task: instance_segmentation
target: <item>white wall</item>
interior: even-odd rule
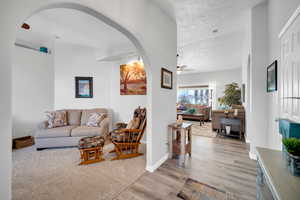
[[[114,113],[114,124],[117,122],[127,122],[131,119],[132,119],[134,109],[138,107],[138,106],[145,107],[147,106],[147,95],[120,95],[120,66],[121,64],[125,64],[128,62],[124,61],[119,61],[121,62],[115,62],[112,67],[111,70],[111,79],[110,100],[110,106],[112,109]]]
[[[127,36],[136,46],[143,56],[143,59],[148,67],[150,74],[148,78],[149,90],[147,101],[148,108],[147,139],[147,169],[151,171],[163,161],[168,153],[167,138],[167,125],[176,119],[176,90],[168,90],[160,88],[160,73],[161,67],[166,67],[173,72],[175,81],[173,86],[176,88],[176,63],[177,39],[176,22],[150,1],[148,0],[130,0],[130,2],[121,0],[108,1],[104,0],[92,0],[88,1],[80,0],[71,0],[67,1],[59,0],[26,0],[26,7],[17,0],[2,1],[0,9],[1,34],[0,43],[0,71],[0,90],[1,94],[5,94],[0,101],[0,130],[1,134],[0,145],[1,158],[0,175],[0,199],[11,199],[11,118],[11,76],[12,46],[15,40],[16,29],[27,17],[41,9],[51,6],[62,7],[70,7],[87,12],[112,25]],[[60,3],[74,2],[85,6],[65,4]]]
[[[35,51],[19,47],[15,47],[13,57],[13,65],[12,82],[13,86],[12,91],[12,96],[13,130],[12,128],[14,138],[20,137],[28,135],[32,135],[38,123],[44,119],[44,112],[48,110],[53,110],[54,100],[54,78],[53,55],[52,53],[51,55]]]
[[[63,109],[67,108],[80,109],[92,108],[107,107],[110,105],[110,82],[112,63],[103,63],[96,61],[96,49],[90,47],[77,45],[73,44],[68,44],[57,41],[55,45],[55,109]],[[93,77],[93,98],[75,98],[75,76],[80,76]]]
[[[279,65],[278,66],[280,69],[280,41],[278,37],[281,30],[291,15],[300,4],[300,0],[290,0],[286,1],[276,0],[271,0],[260,4],[253,8],[251,12],[251,61],[252,63],[250,73],[246,74],[250,77],[250,100],[248,104],[250,111],[250,119],[248,120],[247,132],[251,135],[249,135],[251,143],[250,148],[250,155],[255,156],[255,147],[260,146],[281,150],[281,137],[278,132],[278,123],[274,121],[280,116],[279,111],[279,98],[278,94],[280,89],[279,87],[277,92],[267,93],[266,90],[266,72],[267,66],[271,64],[274,60],[278,60]]]
[[[236,69],[228,70],[224,71],[206,72],[201,73],[189,74],[183,74],[178,76],[178,86],[183,86],[204,85],[209,85],[210,88],[213,88],[214,92],[213,103],[213,109],[217,109],[219,105],[217,101],[218,98],[223,96],[224,95],[225,85],[234,82],[238,83],[241,88],[242,78],[242,68],[238,68]]]
[[[74,109],[97,108],[99,107],[110,108],[113,112],[113,125],[117,122],[129,122],[132,118],[134,109],[139,106],[146,107],[147,105],[147,95],[120,95],[120,65],[129,62],[126,60],[115,62],[102,62],[96,61],[96,53],[99,57],[99,49],[95,49],[90,47],[64,43],[57,41],[55,45],[55,109],[63,109],[67,108]],[[89,76],[93,77],[93,98],[75,98],[75,76]]]
[[[268,65],[275,61],[273,60],[278,60],[279,65],[278,66],[280,69],[280,41],[278,37],[281,30],[289,18],[300,4],[300,0],[289,0],[285,1],[279,0],[270,0],[268,7],[268,16],[269,22],[268,26],[269,30],[268,32],[269,50]],[[281,137],[278,130],[278,123],[275,122],[275,119],[279,117],[279,95],[278,97],[279,92],[275,92],[271,93],[268,93],[267,97],[268,107],[268,144],[269,148],[281,150]]]
[[[250,85],[249,120],[249,128],[247,137],[251,140],[250,149],[251,155],[255,155],[257,146],[267,147],[267,135],[268,127],[267,123],[268,111],[266,97],[267,99],[266,88],[266,71],[268,52],[268,31],[267,27],[268,23],[267,12],[267,2],[263,2],[252,9],[251,16],[251,60],[252,62],[250,72],[251,85]]]
[[[249,116],[250,110],[250,90],[251,82],[250,77],[251,57],[251,11],[250,9],[247,13],[246,30],[245,36],[243,44],[243,48],[242,65],[242,83],[245,84],[245,102],[243,102],[244,108],[245,106],[246,127],[246,131],[245,138],[247,143],[250,143],[250,139],[247,134],[248,134],[248,130],[250,130],[250,124],[248,123],[250,120],[250,114]]]

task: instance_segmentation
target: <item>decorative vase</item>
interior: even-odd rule
[[[237,117],[238,115],[238,109],[234,109],[234,116]]]
[[[291,154],[285,150],[283,153],[284,153],[284,157],[286,158],[286,162],[289,170],[292,175],[296,176],[300,176],[300,158],[299,156],[295,156]]]
[[[181,126],[183,122],[183,118],[182,115],[179,115],[177,121],[176,122],[177,126]]]
[[[226,134],[229,135],[231,130],[231,126],[227,125],[225,127]]]

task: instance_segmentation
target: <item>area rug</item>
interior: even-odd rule
[[[231,195],[222,190],[206,184],[202,183],[199,182],[190,178],[188,178],[185,183],[183,188],[177,195],[180,199],[187,200],[234,200],[235,198]]]
[[[198,121],[186,121],[184,122],[191,123],[192,125],[192,135],[200,136],[211,137],[213,138],[217,136],[217,133],[213,131],[212,132],[212,127],[211,122],[205,122],[201,127]]]
[[[80,158],[78,148],[48,149],[41,151],[36,151],[34,147],[31,147],[13,151],[12,155],[13,159],[12,188],[12,199],[17,200],[79,200],[83,199],[88,200],[107,200],[116,198],[120,193],[133,183],[141,176],[145,173],[145,167],[146,165],[145,156],[136,157],[131,159],[123,160],[110,161],[111,155],[107,153],[114,148],[112,144],[104,146],[105,161],[89,165],[79,166]],[[142,150],[145,152],[145,146]]]

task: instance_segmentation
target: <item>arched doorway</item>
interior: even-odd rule
[[[47,155],[47,151],[42,152],[26,152],[27,155],[32,155],[29,157],[33,158],[37,158],[37,160],[33,159],[32,162],[27,162],[28,158],[26,155],[19,154],[20,152],[19,150],[18,153],[18,159],[14,159],[16,158],[16,154],[14,151],[13,156],[14,166],[13,170],[13,174],[14,180],[13,178],[12,186],[13,198],[19,199],[21,195],[22,197],[26,199],[34,199],[38,196],[28,196],[28,193],[24,192],[17,192],[21,190],[16,189],[16,185],[25,185],[27,181],[27,187],[30,192],[30,190],[32,191],[34,187],[31,183],[32,182],[28,181],[26,177],[32,177],[32,178],[36,177],[35,173],[40,170],[37,170],[43,168],[44,168],[43,173],[37,173],[39,174],[43,174],[43,176],[46,180],[46,183],[50,178],[51,180],[51,175],[52,173],[56,173],[57,177],[61,177],[61,179],[65,179],[65,181],[70,182],[78,182],[76,181],[69,180],[67,179],[71,177],[64,177],[63,174],[68,174],[68,172],[72,172],[71,168],[69,167],[67,163],[63,163],[64,158],[60,161],[61,163],[58,167],[59,169],[59,166],[63,167],[59,170],[56,170],[57,168],[55,170],[51,169],[51,167],[48,168],[47,166],[52,166],[50,165],[56,161],[47,163],[51,158],[51,157]],[[62,149],[57,151],[53,150],[51,152],[53,156],[54,154],[55,159],[60,159],[59,157],[64,154],[68,154],[69,159],[70,157],[76,158],[80,155],[74,154],[74,149],[72,152],[67,150],[62,150]],[[62,10],[59,12],[68,13],[68,10],[75,10],[75,9],[71,8],[70,9],[68,5],[68,8],[64,7],[54,8],[52,7],[41,10],[30,17],[31,18],[33,18],[41,13],[46,13],[51,11],[49,10]],[[53,46],[54,51],[53,53],[56,61],[63,56],[57,55],[60,54],[67,56],[57,49],[58,44],[56,42],[55,45],[55,49]],[[81,171],[77,165],[71,165],[76,167],[72,168],[74,169],[73,173],[75,172],[77,175],[77,177],[81,177],[81,180],[84,181],[84,177],[86,177],[87,176],[80,175],[80,170]],[[138,171],[142,172],[143,171],[138,168],[143,167],[147,167],[146,166],[144,162],[142,167],[140,162],[140,161],[135,164],[136,170],[137,171],[133,174],[139,174]],[[15,70],[13,74],[13,97],[15,96],[16,92],[14,92],[17,88],[16,86],[18,82],[15,82],[16,78],[14,77],[15,75]],[[29,104],[26,106],[30,108],[27,113],[30,113],[30,110],[33,111],[35,107],[38,107],[37,102],[35,99],[32,99],[32,102],[36,102],[34,106]],[[67,195],[72,193],[68,192],[68,188],[64,188],[64,184],[59,186],[59,182],[56,182],[56,184],[60,189],[61,190],[66,191]],[[37,154],[44,155],[48,158],[43,162],[40,162],[39,158],[35,157]],[[21,161],[23,163],[22,167],[28,170],[22,171],[24,170],[15,170],[18,168],[16,164],[16,163]],[[109,170],[104,166],[106,165],[101,165],[103,163],[100,163],[100,167],[100,169],[101,167],[103,172]],[[38,187],[40,188],[36,188],[35,192],[39,193],[40,192],[45,189],[43,188],[45,187]],[[68,71],[71,72],[76,70],[76,67],[72,66],[71,65]],[[30,18],[29,20],[29,24],[32,25],[32,28],[38,28],[35,23],[31,24]],[[18,100],[16,99],[24,99],[25,102],[25,97],[21,95],[19,98],[13,99],[13,102]],[[120,163],[116,162],[111,164],[113,166],[118,167],[118,165],[123,165]],[[70,49],[70,53],[71,52],[76,55],[76,49]],[[124,164],[125,169],[128,173],[129,177],[133,175],[130,171],[131,170],[127,171],[125,166]],[[105,183],[105,179],[101,181],[101,179],[104,177],[98,176],[98,180]],[[35,60],[31,57],[32,58],[29,64],[33,65],[34,62],[35,64]],[[98,92],[94,86],[94,93],[95,97],[99,91]],[[33,182],[37,183],[43,178],[38,178]],[[83,100],[82,105],[82,109],[84,109],[86,105]],[[96,78],[94,74],[94,85],[96,85],[97,76]],[[14,121],[13,119],[13,124],[13,128],[18,125]],[[115,184],[118,180],[117,179],[111,182],[111,184]],[[22,68],[26,68],[26,63],[27,62],[23,63]],[[25,80],[22,85],[25,85],[26,81],[27,78],[24,77],[23,80]],[[78,53],[77,58],[80,63],[80,54],[79,55]],[[134,163],[136,161],[124,161],[121,163],[128,162],[132,162]],[[51,197],[56,199],[59,197],[55,195]],[[57,78],[57,73],[55,73],[55,80],[54,78],[55,82]],[[40,165],[35,163],[45,163],[45,165]],[[55,89],[55,95],[56,93],[59,88],[60,87],[56,88]],[[39,109],[41,114],[42,113],[46,110],[43,110]],[[21,57],[15,57],[15,55],[13,60],[15,60]],[[45,65],[40,67],[41,68],[45,70]],[[72,103],[72,99],[69,100],[68,104]],[[40,143],[37,138],[36,140],[36,144]],[[63,173],[61,172],[63,172],[65,168],[69,169]],[[46,20],[45,24],[51,25]],[[13,103],[13,110],[18,110],[14,108],[15,105]],[[99,174],[100,172],[99,170],[98,172],[94,172],[95,174]],[[100,189],[99,189],[94,193],[99,193]],[[33,84],[30,89],[34,90]],[[55,65],[54,69],[56,72],[57,68]],[[25,76],[27,76],[26,75],[25,71],[22,76]],[[35,92],[38,94],[42,94],[42,92]],[[106,188],[106,189],[108,193],[110,192],[108,188]],[[14,120],[15,119],[14,113],[13,111],[13,113],[13,118]],[[57,109],[57,105],[55,105],[54,109]],[[116,170],[115,174],[118,174],[118,170]],[[95,182],[93,182],[97,185],[99,185],[99,183]],[[30,74],[27,74],[28,77],[31,77]],[[111,158],[105,156],[108,160]],[[34,74],[33,70],[29,71]],[[68,85],[66,84],[62,84],[61,86]],[[92,194],[91,190],[89,195],[93,195]],[[77,196],[82,194],[81,191]],[[75,30],[73,34],[77,34]],[[80,51],[81,55],[84,51]],[[42,84],[42,80],[41,82],[36,84]],[[70,109],[74,109],[74,107],[70,107]],[[54,183],[58,179],[54,179]],[[48,77],[44,76],[45,80]],[[113,180],[113,177],[110,177],[111,180]],[[77,191],[80,191],[80,188],[78,188]],[[82,19],[85,16],[81,16]],[[60,64],[59,67],[63,67]],[[26,130],[26,127],[24,127],[24,130]],[[88,170],[92,172],[92,169]],[[19,173],[19,172],[23,171],[23,173]],[[121,177],[121,174],[117,175]],[[20,171],[18,172],[16,174],[16,171]],[[42,185],[41,183],[37,185]],[[80,23],[77,24],[80,26]],[[19,79],[22,79],[20,76]],[[99,18],[95,19],[99,20]],[[79,19],[76,21],[80,21]],[[106,77],[102,77],[103,79]],[[57,103],[55,100],[55,104]],[[63,107],[60,109],[64,109]],[[23,121],[21,120],[19,119],[19,121]],[[27,165],[28,163],[30,167]],[[102,191],[103,193],[106,191]],[[79,11],[77,8],[76,10]],[[29,87],[27,88],[30,88],[30,84]],[[82,12],[81,9],[80,12]],[[66,22],[65,25],[67,25]],[[65,78],[67,78],[66,75]],[[26,88],[23,89],[26,90]],[[133,112],[133,110],[130,111]],[[34,113],[31,114],[34,115]],[[29,118],[29,116],[26,117]],[[66,95],[65,98],[67,97]],[[111,161],[106,161],[109,162]],[[50,171],[53,170],[52,172]],[[29,173],[27,172],[30,171]]]
[[[103,13],[104,16],[108,16],[109,21],[115,22],[119,26],[129,33],[130,40],[138,40],[136,44],[141,52],[146,52],[147,56],[144,54],[143,59],[147,68],[149,88],[152,91],[148,97],[149,101],[147,101],[148,107],[152,112],[148,112],[148,121],[147,140],[148,144],[147,165],[153,169],[157,168],[167,157],[167,143],[166,139],[167,125],[175,120],[176,116],[175,106],[176,102],[175,98],[176,94],[176,90],[164,90],[160,88],[160,71],[161,67],[166,67],[174,72],[174,85],[176,85],[176,22],[165,14],[153,2],[146,0],[135,0],[128,5],[128,2],[119,0],[115,1],[74,1],[67,2],[76,2],[73,6],[81,6],[91,8],[97,13]],[[20,26],[25,18],[40,10],[62,5],[71,6],[59,0],[50,1],[28,0],[25,5],[16,0],[3,2],[1,9],[1,32],[2,36],[0,40],[1,45],[0,49],[1,53],[1,69],[0,90],[4,95],[1,99],[1,103],[0,107],[1,111],[0,121],[2,134],[1,146],[2,160],[5,165],[1,166],[1,183],[4,186],[0,188],[1,194],[6,199],[10,198],[10,191],[11,176],[9,175],[11,170],[11,68],[11,62],[12,56],[11,51],[15,40],[16,28]],[[155,137],[152,137],[152,130],[156,132]]]

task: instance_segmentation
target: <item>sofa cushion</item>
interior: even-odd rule
[[[73,137],[90,136],[97,136],[102,135],[102,129],[99,127],[79,126],[81,127],[77,127],[73,129],[72,128],[71,135]]]
[[[107,112],[107,109],[101,108],[97,108],[99,109],[92,109],[82,110],[81,121],[81,126],[85,126],[87,123],[88,119],[92,113],[97,113],[101,114],[103,113],[107,114],[108,110]],[[105,115],[104,117],[106,117]]]
[[[38,129],[35,136],[38,138],[43,138],[60,137],[69,137],[71,134],[71,130],[77,126],[65,126],[63,127],[50,128],[44,129]]]
[[[90,127],[98,127],[100,122],[106,117],[103,116],[107,114],[101,113],[103,114],[99,113],[101,114],[97,113],[91,113],[89,117],[86,125]]]
[[[67,110],[68,121],[68,125],[78,125],[78,127],[81,123],[81,117],[82,111],[80,110]]]
[[[66,126],[67,124],[67,115],[66,111],[55,111],[51,112],[46,112],[46,115],[48,123],[48,128],[52,128]]]

